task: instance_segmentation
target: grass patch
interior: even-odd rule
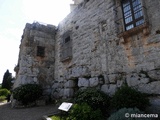
[[[0,102],[2,102],[6,101],[6,96],[0,96]]]
[[[61,115],[63,116],[57,115],[52,115],[54,116],[49,116],[49,118],[51,118],[53,120],[66,120],[67,118],[67,116]]]
[[[56,115],[49,117],[53,120],[61,120],[59,116],[54,116]]]

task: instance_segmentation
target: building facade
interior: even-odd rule
[[[37,83],[42,85],[44,89],[44,95],[52,96],[50,98],[65,98],[72,97],[77,90],[89,87],[97,87],[109,95],[113,95],[118,88],[125,83],[134,88],[142,92],[151,94],[160,95],[160,60],[159,62],[160,54],[160,12],[159,14],[160,1],[156,0],[82,0],[75,2],[74,8],[71,12],[57,27],[50,25],[45,25],[37,23],[29,24],[27,23],[23,33],[20,48],[18,64],[15,68],[16,74],[16,79],[14,87],[16,87],[22,84],[33,83]]]

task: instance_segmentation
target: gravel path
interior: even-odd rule
[[[0,120],[42,120],[42,116],[47,115],[49,115],[55,112],[56,112],[58,107],[54,105],[49,105],[37,107],[25,108],[18,109],[12,108],[11,109],[11,104],[9,103],[3,103],[5,104],[0,104]]]

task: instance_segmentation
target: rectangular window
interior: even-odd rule
[[[123,16],[124,20],[125,30],[129,30],[144,23],[144,18],[142,10],[142,5],[140,1],[141,0],[122,0],[122,4]]]
[[[45,55],[45,47],[39,46],[37,46],[37,56],[42,57],[46,56]]]
[[[70,34],[70,32],[66,32],[63,36],[62,40],[61,53],[61,61],[63,61],[70,60],[72,57],[72,42]]]

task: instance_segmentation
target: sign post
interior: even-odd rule
[[[73,104],[74,103],[70,103],[64,102],[57,108],[62,111],[68,112],[69,110]],[[62,118],[62,113],[61,116]]]

